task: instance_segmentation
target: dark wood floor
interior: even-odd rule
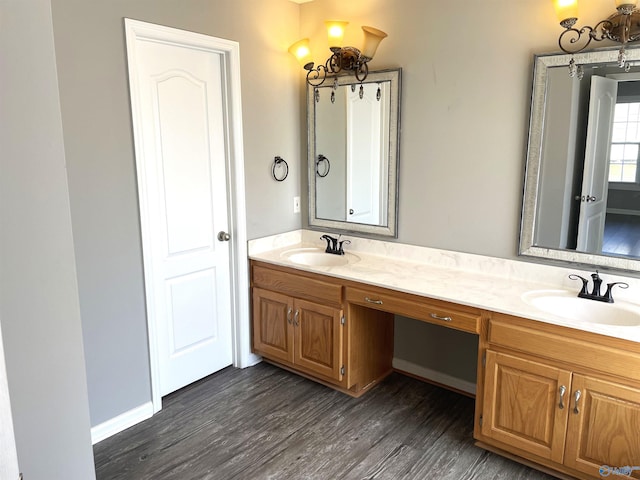
[[[228,368],[165,398],[163,410],[150,419],[94,446],[97,480],[154,480],[307,479],[330,480],[338,479],[547,480],[551,477],[473,446],[472,431],[474,400],[396,373],[359,399],[355,399],[270,365],[264,363],[244,370]]]
[[[605,223],[603,245],[603,253],[622,256],[640,258],[640,216],[613,214],[607,213]]]

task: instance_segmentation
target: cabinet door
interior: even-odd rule
[[[293,331],[293,301],[290,297],[271,291],[254,288],[253,293],[253,345],[256,352],[270,359],[293,363],[294,350],[293,345],[294,338]]]
[[[565,465],[595,477],[629,475],[633,478],[640,478],[640,390],[582,375],[574,374],[569,413],[569,424],[565,456]],[[581,393],[576,403],[576,392]]]
[[[324,376],[329,379],[340,381],[342,377],[341,369],[343,365],[342,355],[343,347],[343,327],[341,323],[342,310],[329,307],[302,300],[295,299],[294,303],[295,349],[294,364],[312,373]]]
[[[561,463],[563,459],[568,407],[567,402],[570,389],[571,375],[569,371],[556,368],[527,359],[487,350],[486,355],[486,371],[484,393],[482,434],[503,443],[556,462]],[[562,387],[565,392],[561,399],[560,391]]]

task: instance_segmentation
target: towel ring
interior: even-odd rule
[[[316,162],[316,172],[319,177],[323,178],[327,176],[329,172],[331,167],[330,162],[328,158],[322,154],[318,154],[318,159]],[[324,162],[326,162],[326,166],[321,174],[320,170],[320,164]]]
[[[274,157],[274,162],[272,168],[272,175],[275,180],[279,182],[284,181],[287,177],[289,172],[289,168],[287,163],[284,159],[279,156]],[[276,171],[280,165],[284,165],[284,174],[279,176],[277,175]]]

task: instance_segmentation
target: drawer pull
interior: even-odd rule
[[[370,297],[365,297],[365,301],[369,303],[380,305],[384,304],[382,300],[375,300],[368,298]]]
[[[430,317],[437,320],[447,321],[445,322],[451,322],[452,320],[452,318],[448,316],[446,317],[441,317],[434,313],[432,313],[431,312]]]
[[[566,388],[563,384],[559,389],[559,394],[560,398],[559,405],[559,409],[564,409],[564,396],[566,392],[567,389]]]
[[[294,317],[294,324],[296,327],[299,326],[299,317],[300,313],[299,310],[296,310]]]
[[[574,408],[573,410],[574,414],[578,414],[580,413],[579,406],[579,401],[581,397],[581,392],[580,390],[576,390],[574,394]]]
[[[287,320],[288,324],[292,324],[292,310],[290,307],[287,312]]]

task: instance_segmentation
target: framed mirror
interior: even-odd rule
[[[401,79],[401,69],[370,72],[364,82],[360,82],[352,76],[341,76],[327,79],[324,85],[318,87],[308,86],[307,94],[309,197],[309,226],[347,233],[362,233],[380,236],[397,237],[397,177],[399,154],[399,126]]]
[[[519,251],[521,255],[638,272],[640,266],[640,48],[627,47],[627,66],[621,69],[617,64],[618,49],[604,49],[574,55],[575,61],[583,67],[583,79],[569,76],[568,65],[572,55],[563,54],[539,55],[534,57],[534,74]]]

